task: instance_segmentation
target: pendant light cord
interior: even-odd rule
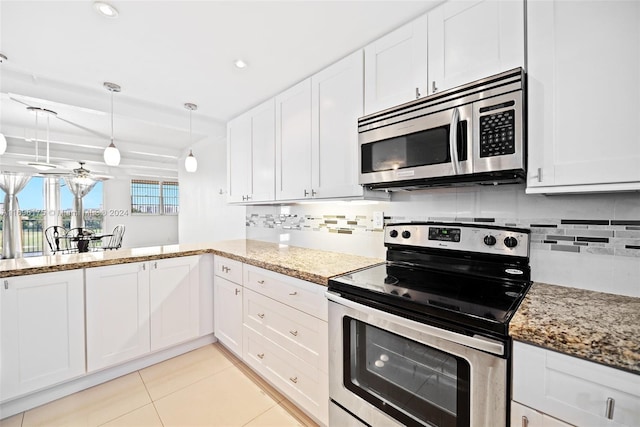
[[[113,116],[113,90],[110,90],[111,94],[111,144],[113,144],[114,140],[114,135]]]
[[[35,121],[36,125],[35,140],[35,146],[36,162],[39,162],[39,152],[38,133],[39,126],[38,119],[38,113],[39,112],[35,111]]]

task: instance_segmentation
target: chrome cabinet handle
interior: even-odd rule
[[[257,356],[258,358],[263,359],[264,357],[264,353],[258,353]]]
[[[146,264],[142,264],[142,270],[146,270]]]
[[[223,272],[227,273],[231,271],[231,268],[225,266],[221,266],[223,267],[221,268]]]
[[[317,195],[317,192],[316,191],[312,189],[311,192],[311,196],[313,197]]]
[[[235,295],[238,295],[240,292],[241,291],[237,288],[235,288]]]
[[[8,280],[4,280],[4,286],[5,290],[8,290],[9,286],[9,284]]]
[[[454,108],[452,114],[450,126],[450,135],[449,148],[450,152],[451,162],[453,168],[454,176],[459,174],[458,162],[457,143],[457,128],[459,120],[459,112],[458,108]]]
[[[437,89],[436,82],[434,81],[432,81],[432,93],[433,93],[437,92],[438,88]]]
[[[266,282],[264,280],[258,280],[257,283],[262,285]]]
[[[296,330],[290,330],[289,333],[294,336],[297,336],[298,335],[298,331]]]
[[[415,93],[416,99],[419,99],[421,95],[418,87],[415,88]]]
[[[294,296],[297,295],[297,291],[296,291],[289,293],[290,296]]]
[[[305,188],[304,191],[304,197],[308,197],[309,193]]]
[[[295,377],[291,377],[289,378],[291,382],[296,383],[298,382],[298,378],[294,376]]]
[[[154,262],[154,268],[157,269],[158,267],[158,266],[157,262]]]
[[[257,316],[262,319],[264,318],[265,314],[263,313],[258,313]]]
[[[522,416],[522,427],[528,427],[529,423],[529,421],[527,417],[526,416]]]
[[[613,418],[614,413],[615,401],[613,398],[608,398],[606,402],[606,406],[605,417],[608,419],[612,420]]]
[[[538,182],[542,182],[542,168],[537,168],[537,178]]]

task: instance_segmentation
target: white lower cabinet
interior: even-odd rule
[[[222,343],[230,350],[240,357],[242,357],[242,334],[243,330],[242,325],[243,301],[242,270],[242,263],[234,260],[230,260],[222,257],[216,256],[214,260],[215,269],[214,288],[214,314],[215,336]]]
[[[510,427],[570,427],[571,425],[558,420],[554,418],[513,401],[511,403],[511,408]]]
[[[18,396],[81,376],[85,373],[85,345],[83,277],[82,270],[68,271],[13,277],[2,280],[3,285],[0,294],[0,401],[5,401]]]
[[[328,425],[328,346],[327,305],[322,286],[314,284],[251,266],[244,265],[244,274],[243,320],[244,326],[243,349],[244,361],[273,384],[304,410],[323,424]]]
[[[549,416],[574,425],[585,426],[637,426],[640,419],[640,375],[634,374],[520,342],[514,342],[513,351],[513,400]],[[512,413],[512,425],[523,425],[514,422],[514,416]]]
[[[150,351],[149,300],[149,270],[146,262],[142,262],[86,269],[86,315],[87,337],[87,368],[89,372],[97,370],[142,356]]]

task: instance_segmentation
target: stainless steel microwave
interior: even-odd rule
[[[359,145],[359,183],[369,189],[409,189],[440,185],[453,185],[479,183],[491,184],[524,182],[526,162],[525,117],[525,75],[522,68],[518,68],[366,116],[358,119]]]

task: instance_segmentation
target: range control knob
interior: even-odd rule
[[[484,241],[485,245],[490,246],[492,246],[496,244],[496,239],[494,236],[490,235],[486,235],[484,238]]]
[[[398,231],[394,229],[392,229],[389,234],[390,237],[395,238],[398,236]]]
[[[408,231],[406,230],[402,232],[402,237],[406,239],[407,239],[411,237],[411,233]]]
[[[518,240],[514,237],[509,236],[511,237],[505,237],[504,242],[505,246],[509,248],[513,248],[517,246],[518,244]]]

